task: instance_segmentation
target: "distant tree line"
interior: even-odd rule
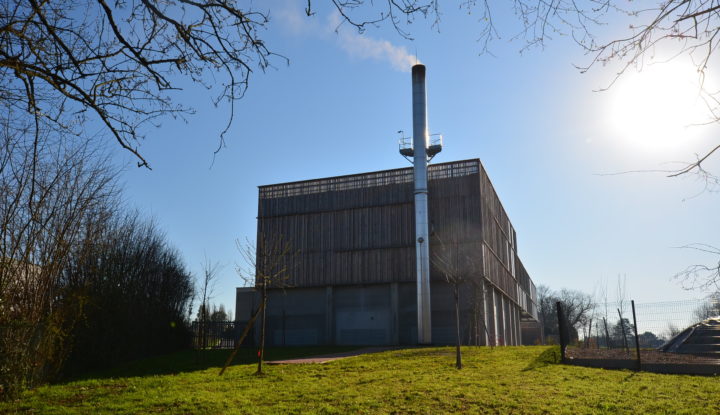
[[[552,343],[558,343],[559,337],[557,308],[556,303],[561,302],[570,330],[570,337],[571,341],[577,341],[579,337],[578,331],[580,327],[586,324],[590,318],[590,314],[594,307],[594,302],[592,296],[579,291],[563,289],[559,291],[553,291],[548,287],[540,284],[537,289],[537,296],[539,316],[543,329],[546,340]]]
[[[187,318],[193,294],[192,279],[177,251],[172,248],[155,225],[137,213],[127,213],[121,202],[121,195],[115,179],[118,174],[100,152],[75,136],[44,136],[33,125],[22,125],[9,108],[4,108],[0,120],[0,398],[9,398],[26,387],[92,368],[100,368],[125,360],[182,347],[188,343]]]
[[[695,310],[695,318],[698,320],[703,320],[714,317],[716,318],[720,317],[720,289],[707,297],[707,301]]]
[[[232,320],[232,311],[226,311],[224,304],[219,304],[219,306],[215,304],[209,305],[206,307],[202,304],[198,307],[198,311],[194,321],[199,322],[209,321],[212,322],[226,322]]]

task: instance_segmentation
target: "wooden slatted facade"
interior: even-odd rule
[[[289,285],[297,288],[412,282],[416,279],[415,265],[413,168],[404,168],[369,173],[263,186],[259,187],[258,235],[283,235],[300,254],[288,259],[287,267],[291,270]],[[429,218],[431,238],[430,251],[437,243],[432,236],[440,234],[472,253],[481,266],[477,278],[485,278],[529,315],[535,317],[535,288],[517,255],[516,234],[479,159],[429,165]],[[442,274],[433,269],[430,280],[443,281]]]

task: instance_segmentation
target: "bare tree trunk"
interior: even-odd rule
[[[629,353],[629,348],[626,336],[624,323],[623,320],[622,314],[620,309],[617,309],[620,320],[620,324],[622,335],[622,340],[624,349],[625,347],[626,353]]]
[[[201,351],[205,351],[207,349],[208,343],[207,323],[207,319],[205,315],[204,314],[201,320],[201,344]],[[206,312],[208,308],[204,308],[204,312]]]
[[[460,316],[459,285],[460,284],[455,283],[454,288],[456,323],[456,369],[462,369],[461,351],[460,347],[461,343]]]
[[[484,340],[483,341],[483,345],[488,346],[492,348],[494,345],[491,339],[490,333],[487,324],[488,317],[487,302],[487,297],[486,299],[487,292],[485,287],[485,283],[483,280],[481,283],[482,307],[482,324]]]
[[[607,322],[606,318],[603,318],[604,327],[605,331],[606,341],[606,346],[609,350],[610,349],[612,348],[610,340],[609,331],[608,332]]]
[[[266,337],[267,317],[267,306],[269,298],[268,288],[284,288],[290,275],[288,264],[291,257],[298,253],[292,249],[292,244],[279,235],[272,235],[268,237],[260,232],[256,244],[249,241],[243,246],[238,240],[236,243],[243,258],[249,269],[238,267],[237,271],[244,280],[249,282],[254,281],[254,286],[260,290],[262,300],[260,336],[258,347],[258,362],[256,375],[262,375],[262,363],[264,359],[264,349]],[[261,224],[257,225],[262,228]]]
[[[592,329],[592,319],[589,319],[589,324],[587,332],[587,334],[585,334],[585,330],[583,327],[584,341],[584,346],[585,348],[589,348]]]
[[[266,320],[267,298],[267,291],[266,282],[263,282],[262,293],[262,307],[260,340],[259,344],[258,355],[258,364],[257,368],[256,375],[262,375],[262,365],[264,357],[264,350],[266,331]]]
[[[209,341],[209,323],[210,307],[209,303],[213,295],[215,279],[218,271],[219,266],[217,263],[213,263],[206,257],[203,262],[203,271],[202,302],[199,311],[199,316],[198,320],[199,326],[199,340],[198,361],[202,361],[204,357],[203,354],[208,347]]]
[[[253,326],[255,321],[261,312],[264,308],[264,301],[258,308],[249,321],[243,331],[237,342],[233,351],[228,358],[225,363],[223,367],[219,373],[219,375],[223,375],[223,374],[232,362],[237,353],[246,337]]]

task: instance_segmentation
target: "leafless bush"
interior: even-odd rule
[[[193,294],[192,278],[182,261],[178,252],[169,245],[164,235],[153,222],[145,219],[136,211],[126,214],[118,214],[103,223],[94,239],[83,244],[82,249],[72,253],[62,279],[67,291],[83,300],[82,320],[74,325],[71,335],[73,346],[63,369],[64,374],[73,373],[110,366],[128,360],[189,347],[190,339],[187,323],[190,300]]]
[[[101,157],[82,143],[67,141],[54,141],[44,135],[18,134],[17,130],[9,127],[13,122],[9,117],[1,120],[3,129],[0,133],[0,373],[0,395],[11,395],[24,386],[57,373],[64,349],[61,345],[68,333],[67,324],[76,317],[75,308],[61,283],[63,270],[73,249],[80,245],[92,227],[113,203],[116,189],[112,172]]]
[[[0,174],[0,398],[9,398],[24,388],[57,377],[61,370],[65,373],[167,350],[182,344],[187,310],[193,291],[191,278],[181,261],[179,253],[168,245],[164,236],[153,223],[143,220],[138,213],[122,214],[115,179],[117,173],[99,151],[77,138],[57,135],[43,135],[37,126],[30,125],[24,133],[18,133],[20,124],[11,117],[11,110],[0,123]]]

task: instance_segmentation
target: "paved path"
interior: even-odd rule
[[[265,364],[321,364],[332,361],[346,358],[366,354],[375,353],[398,349],[398,347],[369,347],[350,351],[323,355],[311,356],[300,358],[284,360],[266,361]]]

